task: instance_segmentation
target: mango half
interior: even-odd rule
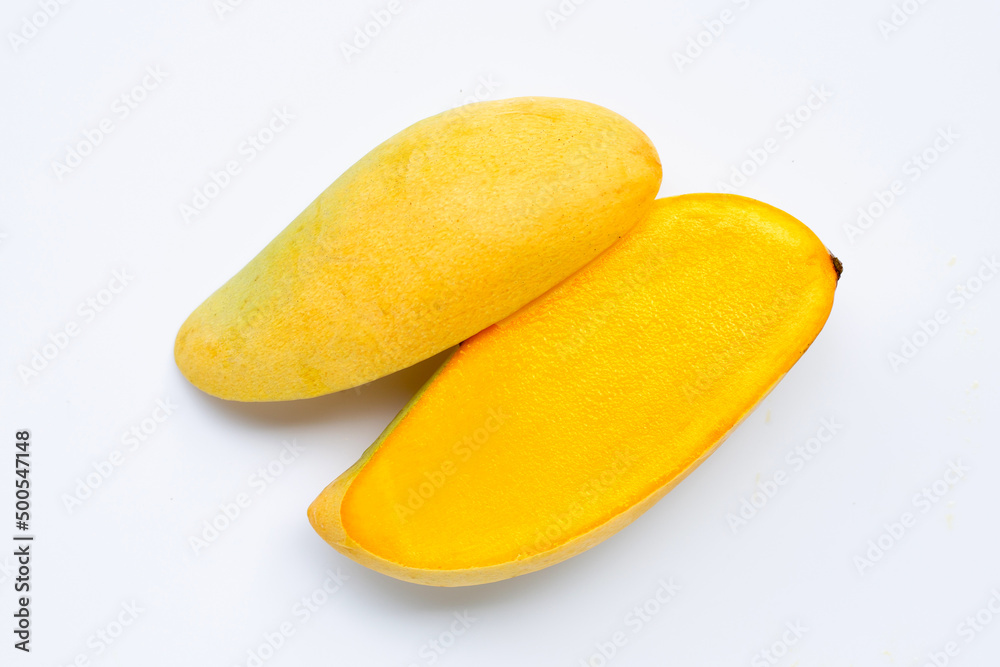
[[[175,362],[195,386],[216,397],[244,401],[270,401],[313,397],[363,384],[431,357],[504,318],[581,268],[622,236],[648,213],[659,190],[662,172],[657,152],[645,134],[624,118],[595,104],[555,98],[519,98],[469,105],[421,121],[381,144],[344,173],[248,264],[192,313],[176,335]]]
[[[451,587],[490,582],[539,570],[593,547],[637,518],[702,462],[786,373],[819,333],[831,310],[841,265],[805,225],[778,209],[743,196],[696,194],[659,200],[646,220],[585,268],[521,310],[463,343],[353,467],[328,486],[310,506],[308,516],[315,530],[336,549],[362,564],[402,580]]]

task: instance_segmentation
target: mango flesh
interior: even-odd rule
[[[410,582],[446,586],[486,583],[534,571],[570,557],[598,543],[634,520],[703,461],[784,375],[819,333],[831,309],[841,265],[806,226],[777,208],[738,195],[698,194],[658,200],[649,217],[588,266],[521,310],[465,342],[350,470],[327,487],[308,509],[315,530],[336,549],[368,567]]]
[[[176,364],[192,383],[213,396],[242,401],[267,401],[306,398],[357,386],[411,365],[452,346],[505,317],[571,275],[616,241],[647,214],[660,187],[661,167],[657,153],[646,135],[624,118],[602,107],[579,101],[549,98],[519,98],[470,105],[421,121],[381,144],[344,173],[243,269],[197,308],[180,328],[175,345]]]

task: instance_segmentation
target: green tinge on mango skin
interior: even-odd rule
[[[513,313],[590,262],[646,216],[660,187],[660,160],[648,137],[623,117],[587,102],[552,98],[517,98],[469,105],[423,120],[385,141],[347,170],[251,261],[193,312],[178,332],[174,354],[180,370],[197,387],[217,397],[248,402],[308,398],[364,384],[435,355]]]

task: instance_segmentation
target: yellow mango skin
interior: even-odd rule
[[[399,579],[430,585],[456,586],[491,582],[541,569],[588,549],[633,521],[703,461],[770,390],[810,345],[828,318],[841,267],[815,235],[794,217],[760,202],[736,195],[696,194],[658,200],[649,217],[588,266],[518,312],[463,343],[357,463],[325,489],[309,508],[310,523],[327,542],[359,563]]]
[[[193,384],[215,397],[243,401],[272,401],[312,397],[360,385],[416,363],[456,344],[509,315],[585,265],[646,216],[657,194],[662,175],[659,157],[647,136],[622,116],[587,102],[550,98],[517,98],[465,106],[421,121],[381,144],[344,173],[244,268],[193,312],[176,335],[175,356],[178,367]]]

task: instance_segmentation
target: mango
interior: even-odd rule
[[[591,103],[556,98],[520,98],[472,104],[423,120],[382,143],[344,173],[238,273],[199,306],[181,327],[175,342],[175,363],[192,383],[212,396],[241,401],[271,401],[314,397],[363,384],[433,356],[515,312],[591,261],[647,215],[659,189],[662,173],[658,154],[645,134],[621,116]]]
[[[367,567],[407,581],[442,587],[491,582],[539,570],[590,548],[631,523],[706,459],[795,363],[819,333],[830,313],[841,267],[811,230],[793,217],[767,204],[736,195],[696,194],[658,200],[648,218],[590,264],[524,308],[464,342],[393,421],[356,464],[328,486],[308,508],[311,525],[334,548]]]

